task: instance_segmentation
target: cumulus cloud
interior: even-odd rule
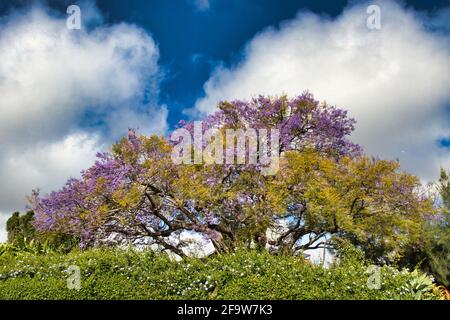
[[[128,113],[141,111],[130,108],[139,104],[144,97],[145,89],[149,86],[148,79],[157,78],[158,68],[157,62],[159,54],[156,44],[143,30],[124,24],[96,28],[90,32],[81,30],[70,30],[65,27],[66,19],[53,17],[41,8],[35,8],[21,15],[11,15],[1,27],[0,38],[0,92],[2,97],[0,123],[0,144],[6,144],[13,139],[21,148],[23,144],[31,145],[41,140],[46,140],[64,135],[81,120],[88,111],[90,116],[100,117],[104,114],[122,113],[125,108]],[[153,124],[153,117],[147,117],[149,127]],[[105,123],[111,129],[116,123]],[[156,123],[157,128],[161,128],[162,123]]]
[[[1,213],[0,211],[0,226],[1,224],[0,233],[0,243],[2,242],[6,242],[7,238],[6,226],[6,222],[8,218],[8,216]]]
[[[350,115],[359,121],[352,139],[363,145],[368,153],[391,159],[399,158],[404,168],[418,175],[425,181],[437,177],[439,165],[450,167],[450,151],[438,147],[437,140],[450,134],[448,114],[445,109],[450,103],[450,50],[448,33],[443,32],[443,27],[448,27],[443,18],[448,16],[448,9],[430,15],[413,11],[393,2],[377,2],[381,10],[381,30],[371,30],[366,26],[367,5],[359,4],[348,7],[336,19],[302,11],[292,20],[283,22],[278,28],[272,27],[264,30],[250,40],[243,51],[243,58],[241,62],[231,67],[218,66],[204,86],[205,96],[197,101],[194,109],[186,112],[201,114],[212,112],[219,100],[251,97],[258,94],[278,95],[286,93],[292,96],[306,90],[312,91],[318,99],[349,110]]]
[[[139,133],[148,135],[153,134],[164,134],[167,130],[167,125],[168,109],[164,104],[163,106],[143,111],[139,113],[132,110],[124,108],[118,112],[112,113],[106,116],[106,121],[115,125],[110,128],[110,134],[115,137],[122,136],[127,129],[131,127],[136,129]]]
[[[0,191],[0,211],[13,210],[18,203],[25,203],[25,196],[30,194],[32,189],[40,188],[44,191],[49,191],[57,186],[61,185],[71,176],[78,176],[81,170],[86,168],[94,162],[96,150],[101,149],[98,136],[91,136],[84,133],[74,133],[57,142],[49,144],[45,143],[40,143],[16,153],[11,153],[6,157],[0,158],[0,175],[2,179],[3,186]],[[24,209],[23,205],[15,209]]]
[[[160,74],[158,64],[159,52],[154,40],[142,29],[125,23],[105,26],[99,25],[102,21],[100,14],[93,5],[81,6],[83,29],[70,31],[66,26],[66,16],[53,12],[42,6],[36,6],[12,13],[0,20],[0,159],[0,211],[5,215],[14,210],[23,210],[25,198],[33,188],[39,187],[45,192],[60,187],[69,176],[78,176],[80,170],[90,165],[96,152],[105,148],[116,139],[127,132],[128,127],[139,127],[140,132],[163,134],[167,129],[167,107],[156,104]]]
[[[94,163],[95,159],[95,155],[98,150],[104,148],[101,144],[99,136],[82,133],[73,133],[61,140],[51,144],[43,143],[39,143],[32,147],[21,150],[23,151],[13,152],[0,158],[0,175],[2,178],[0,192],[0,242],[6,238],[4,228],[7,217],[14,211],[26,211],[27,196],[31,194],[32,189],[39,189],[45,192],[49,192],[55,188],[62,186],[68,177],[74,177],[79,176],[80,171],[88,167]]]

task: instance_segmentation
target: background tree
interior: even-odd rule
[[[450,213],[450,171],[447,172],[445,169],[441,168],[439,181],[438,188],[438,189],[443,201],[443,205],[444,215],[446,212],[446,219],[447,223],[449,222],[448,217]]]
[[[426,227],[427,236],[424,250],[425,254],[425,258],[422,264],[422,269],[427,272],[433,274],[438,282],[448,287],[450,284],[450,173],[441,168],[440,177],[438,184],[438,188],[442,202],[440,215],[428,223]]]
[[[433,247],[434,250],[429,250],[434,253],[429,256],[431,261],[429,270],[435,275],[438,281],[448,287],[450,286],[450,171],[446,171],[442,167],[439,182],[439,190],[443,201],[442,210],[442,219],[437,225],[438,231],[435,237],[432,238],[435,243]]]
[[[21,216],[19,212],[14,212],[10,218],[7,221],[6,225],[8,242],[13,243],[22,244],[35,238],[35,229],[32,222],[34,215],[34,211],[29,211],[25,214]]]
[[[437,282],[447,287],[450,285],[450,205],[449,199],[450,191],[450,176],[448,172],[441,168],[439,181],[436,184],[439,196],[437,200],[438,214],[423,220],[421,228],[420,240],[409,247],[404,256],[399,262],[400,266],[406,266],[412,268],[418,267],[423,271],[433,275]]]

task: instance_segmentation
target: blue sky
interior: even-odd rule
[[[198,98],[204,94],[203,85],[208,79],[214,68],[219,64],[229,66],[239,62],[241,58],[241,51],[246,42],[267,26],[275,26],[285,20],[294,18],[299,10],[304,9],[320,14],[324,14],[334,17],[342,12],[348,1],[344,0],[325,1],[309,0],[305,1],[241,0],[230,0],[226,1],[214,0],[209,1],[209,8],[204,10],[197,7],[195,0],[163,1],[131,0],[133,1],[109,0],[104,1],[98,0],[98,5],[108,22],[115,22],[124,21],[138,24],[152,34],[157,41],[161,52],[161,63],[165,68],[167,76],[161,87],[161,99],[170,106],[169,119],[172,124],[184,117],[181,112],[184,108],[192,106]],[[448,0],[408,1],[411,6],[421,10],[433,10],[450,5]]]
[[[182,110],[193,105],[199,96],[203,94],[202,88],[215,66],[219,64],[229,65],[237,62],[240,58],[240,52],[245,43],[264,27],[277,24],[286,19],[292,19],[300,8],[307,8],[315,12],[335,15],[339,13],[348,1],[330,1],[326,4],[316,1],[285,1],[280,5],[279,1],[255,0],[241,1],[234,0],[226,1],[211,0],[207,9],[199,6],[195,0],[176,0],[172,1],[156,0],[133,0],[129,1],[117,0],[97,0],[97,5],[103,16],[106,23],[114,23],[125,22],[135,24],[143,28],[152,35],[157,42],[161,54],[160,63],[164,70],[165,76],[161,86],[160,100],[170,106],[169,121],[173,125],[183,117]],[[13,7],[27,6],[35,1],[6,1],[0,5],[0,14]],[[69,3],[76,3],[76,1],[47,1],[49,5],[63,12]]]
[[[170,106],[170,122],[173,123],[184,116],[180,113],[184,108],[192,106],[203,93],[203,85],[207,80],[216,65],[221,64],[228,66],[239,61],[240,57],[240,51],[246,42],[264,27],[277,24],[283,20],[293,18],[299,9],[305,7],[314,11],[335,15],[340,12],[347,1],[332,1],[327,6],[317,1],[285,1],[282,6],[278,1],[211,1],[208,9],[197,8],[195,1],[182,0],[180,1],[130,1],[125,4],[123,1],[98,1],[99,8],[106,13],[107,19],[112,22],[125,21],[138,24],[153,34],[158,43],[161,54],[161,63],[168,75],[162,85],[161,99]]]
[[[219,100],[239,98],[246,99],[259,94],[279,95],[284,93],[294,95],[308,89],[320,100],[347,109],[358,122],[353,139],[364,146],[367,153],[390,159],[400,159],[402,168],[416,174],[425,182],[436,178],[440,166],[450,166],[450,0],[376,1],[176,0],[97,0],[65,1],[3,0],[0,4],[0,146],[0,225],[12,210],[25,210],[25,196],[36,186],[47,192],[61,186],[69,176],[77,176],[80,170],[92,164],[96,151],[105,150],[131,126],[144,133],[167,134],[180,119],[199,118],[213,111]],[[82,30],[68,30],[66,8],[71,4],[78,4],[82,14]],[[367,6],[376,3],[381,9],[381,29],[372,31],[367,26]]]
[[[235,0],[172,0],[97,0],[96,4],[102,16],[104,23],[111,24],[123,22],[135,24],[144,29],[154,38],[160,51],[160,63],[164,76],[161,83],[159,101],[170,106],[168,122],[172,126],[180,120],[187,117],[182,112],[185,108],[193,106],[198,98],[204,94],[203,86],[217,65],[230,66],[239,62],[242,57],[242,50],[245,44],[259,32],[269,26],[276,26],[282,21],[294,18],[300,9],[335,17],[349,4],[347,0],[324,1],[308,0],[304,1],[248,0],[243,1]],[[417,0],[406,1],[407,5],[419,10],[435,11],[450,5],[450,0]],[[5,0],[0,5],[0,15],[4,15],[13,8],[26,7],[38,1],[30,0]],[[78,1],[50,0],[41,2],[63,13],[69,4],[77,3]],[[82,7],[85,2],[79,1]],[[201,3],[209,3],[206,7]]]

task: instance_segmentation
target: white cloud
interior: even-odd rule
[[[91,114],[107,114],[122,113],[125,108],[128,113],[140,111],[128,107],[140,104],[146,89],[150,86],[155,91],[156,85],[148,82],[148,78],[157,79],[159,52],[154,42],[144,31],[133,26],[122,24],[106,27],[99,27],[91,31],[71,30],[67,29],[63,18],[59,19],[48,15],[43,9],[35,8],[26,13],[9,19],[1,26],[0,37],[0,90],[1,95],[0,144],[5,144],[11,140],[23,144],[33,144],[39,140],[63,136],[87,111]],[[147,117],[150,126],[153,122],[151,117]],[[108,123],[109,127],[114,128],[116,124]]]
[[[68,177],[78,177],[81,170],[86,168],[94,163],[96,152],[104,148],[101,144],[98,136],[91,136],[84,133],[74,133],[55,143],[49,144],[41,143],[18,152],[12,152],[0,158],[0,172],[2,186],[0,189],[0,242],[5,239],[5,223],[8,216],[14,211],[25,211],[27,202],[26,198],[31,194],[31,190],[39,188],[42,192],[46,193],[62,186]]]
[[[93,27],[102,21],[101,16],[92,5],[81,6],[83,25],[90,27],[80,30],[67,30],[65,17],[40,6],[13,13],[0,19],[0,185],[0,203],[1,219],[15,210],[24,210],[25,195],[30,194],[32,188],[40,187],[44,192],[60,187],[69,176],[78,176],[80,170],[90,165],[96,152],[125,133],[129,127],[139,127],[141,132],[165,133],[167,126],[167,107],[142,101],[157,101],[160,72],[158,64],[159,52],[154,40],[140,28],[126,24]],[[102,123],[94,128],[87,126],[86,122]],[[5,225],[0,220],[1,230]]]
[[[196,7],[199,11],[205,11],[209,9],[210,7],[210,0],[194,0],[194,3]]]
[[[278,95],[284,93],[295,95],[307,89],[315,94],[316,98],[349,110],[359,123],[352,139],[364,146],[367,152],[386,158],[399,158],[404,168],[419,175],[425,180],[437,177],[439,165],[450,167],[450,152],[437,147],[436,139],[450,134],[445,106],[450,104],[450,54],[448,34],[425,28],[422,22],[426,15],[408,10],[392,2],[377,2],[381,8],[381,30],[369,30],[366,25],[366,5],[359,4],[347,8],[341,15],[334,19],[300,11],[296,18],[285,22],[278,28],[269,28],[256,35],[246,46],[243,53],[244,58],[239,64],[229,68],[219,66],[204,86],[205,96],[196,102],[195,109],[198,113],[209,113],[213,111],[217,102],[224,99],[247,98],[260,94]],[[441,25],[446,14],[437,14],[434,27]]]
[[[1,211],[0,214],[0,243],[2,242],[6,242],[7,238],[6,226],[6,222],[8,218],[8,215],[3,215]]]
[[[13,210],[23,210],[25,206],[16,207],[21,203],[25,204],[26,196],[31,194],[32,189],[40,188],[43,192],[48,192],[55,188],[62,186],[67,179],[71,176],[79,176],[80,171],[86,168],[94,163],[95,156],[97,151],[102,149],[98,136],[90,136],[84,133],[74,133],[59,141],[50,144],[44,143],[40,143],[19,152],[11,152],[5,157],[0,158],[0,175],[2,178],[2,187],[0,190],[0,211]]]
[[[123,109],[118,112],[112,113],[106,116],[106,121],[109,123],[114,124],[110,129],[110,134],[115,137],[121,136],[131,127],[136,129],[138,133],[147,135],[154,134],[164,134],[167,130],[168,107],[164,105],[156,109],[150,109],[140,113],[136,112],[131,109]]]

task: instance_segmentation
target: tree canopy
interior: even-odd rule
[[[162,250],[168,250],[183,257],[187,244],[182,234],[194,234],[212,242],[217,252],[230,250],[239,246],[255,246],[277,252],[296,254],[304,250],[324,246],[324,235],[334,235],[345,238],[364,249],[374,259],[394,259],[404,251],[406,246],[418,240],[422,222],[426,218],[434,215],[433,203],[421,192],[419,179],[399,170],[399,163],[365,156],[360,146],[351,142],[349,138],[355,123],[344,110],[318,102],[309,92],[293,98],[261,96],[250,101],[221,102],[217,112],[205,118],[202,124],[202,132],[212,129],[225,133],[227,129],[254,129],[279,130],[279,148],[270,150],[279,156],[279,170],[273,175],[262,174],[263,166],[245,163],[196,163],[188,165],[174,163],[172,156],[181,141],[157,136],[139,136],[132,130],[111,148],[111,152],[100,153],[95,164],[83,172],[80,179],[70,179],[60,190],[41,196],[37,190],[32,193],[32,208],[36,214],[34,224],[39,232],[60,232],[78,237],[83,246],[93,245],[112,238],[130,241],[145,241]],[[194,135],[194,122],[180,122],[179,127]],[[208,148],[207,137],[199,147],[203,150]],[[256,156],[261,158],[261,147],[255,147]],[[248,148],[246,158],[250,156]]]
[[[21,243],[32,240],[35,235],[35,229],[32,224],[32,222],[34,215],[34,211],[29,211],[25,214],[21,216],[19,212],[14,212],[11,216],[7,221],[6,226],[8,237],[8,242],[13,243]]]

